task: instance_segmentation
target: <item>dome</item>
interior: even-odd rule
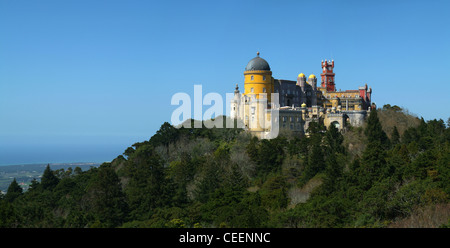
[[[250,60],[245,69],[245,71],[262,70],[269,71],[271,70],[269,65],[266,60],[263,59],[259,57],[259,52],[258,52],[256,57],[251,60]]]
[[[301,104],[302,109],[303,108],[307,107],[306,103],[302,103],[304,104]]]
[[[311,78],[315,78],[317,77],[313,74],[312,74],[308,77]]]
[[[301,73],[298,75],[298,78],[305,77],[305,74]]]

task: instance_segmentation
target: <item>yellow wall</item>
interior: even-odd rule
[[[270,71],[247,71],[245,72],[244,73],[244,95],[250,94],[254,94],[265,93],[267,94],[268,101],[271,101],[271,93],[273,93],[274,88],[273,83],[272,72]],[[258,99],[260,98],[257,94],[256,97]],[[253,88],[253,92],[251,92],[251,88]],[[251,78],[253,75],[253,81]],[[264,93],[264,88],[266,89],[265,91]],[[265,76],[265,81],[264,79]]]

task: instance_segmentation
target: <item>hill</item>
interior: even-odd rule
[[[8,187],[15,177],[16,181],[22,186],[23,190],[27,190],[32,180],[35,179],[39,180],[47,165],[48,164],[25,164],[21,165],[10,165],[0,166],[0,192],[6,192]],[[89,170],[92,166],[97,167],[101,164],[98,163],[57,163],[53,164],[50,164],[53,170],[69,170],[76,169],[77,166],[82,170]]]
[[[0,199],[0,226],[7,227],[391,227],[414,226],[433,227],[449,225],[450,165],[450,128],[441,120],[424,121],[387,105],[384,109],[372,111],[364,127],[350,127],[342,133],[332,126],[327,130],[321,123],[312,123],[309,128],[310,136],[296,136],[291,133],[285,133],[273,140],[260,140],[239,129],[175,128],[166,122],[148,141],[135,143],[110,163],[84,171],[71,171],[57,172],[49,167],[45,169],[40,182],[34,181],[25,193],[14,182],[9,186],[7,194]]]

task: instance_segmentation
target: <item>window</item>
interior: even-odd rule
[[[264,86],[263,91],[263,93],[266,93],[266,88]]]
[[[252,86],[251,90],[252,94],[254,92],[254,88]]]
[[[265,81],[266,80],[266,76],[263,76],[263,80]]]
[[[254,80],[254,76],[252,74],[251,79],[252,80]]]

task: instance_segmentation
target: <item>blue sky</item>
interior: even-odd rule
[[[373,100],[380,107],[387,103],[401,106],[426,119],[447,119],[450,115],[449,105],[450,79],[450,33],[449,1],[124,1],[17,1],[1,0],[0,5],[0,164],[24,161],[4,158],[14,150],[53,147],[88,144],[99,149],[109,149],[110,154],[97,159],[120,155],[130,144],[150,138],[164,121],[170,121],[172,111],[177,108],[169,103],[173,94],[183,92],[193,95],[193,84],[202,84],[204,93],[217,92],[223,95],[233,92],[236,82],[243,88],[243,72],[247,62],[259,52],[270,64],[274,78],[295,80],[299,73],[320,75],[320,61],[326,59],[335,59],[336,86],[339,90],[354,89],[367,83],[373,90]],[[80,148],[78,161],[93,160],[84,155]],[[46,152],[51,154],[51,148],[46,148]]]

